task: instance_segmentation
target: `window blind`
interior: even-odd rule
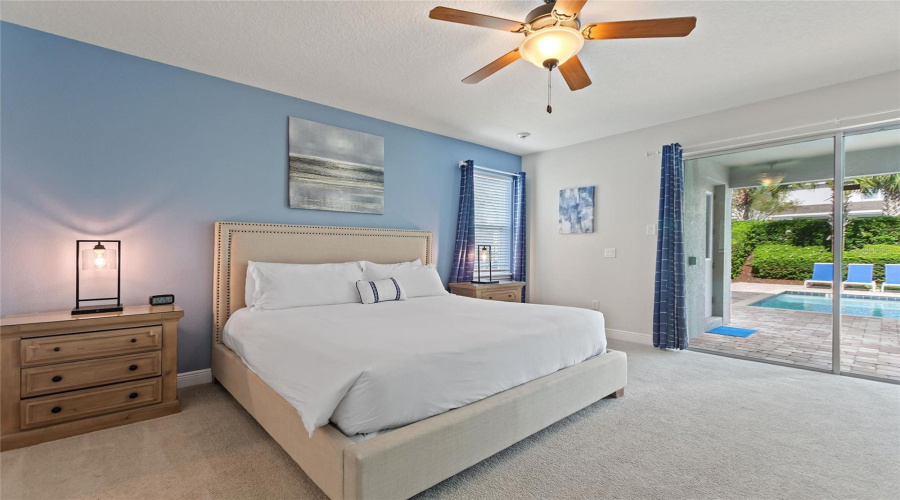
[[[491,245],[493,275],[510,275],[512,223],[512,178],[504,177],[477,172],[474,177],[475,221],[475,237],[476,245]],[[481,269],[486,270],[484,261]]]

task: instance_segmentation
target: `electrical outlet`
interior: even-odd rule
[[[616,249],[614,248],[608,248],[604,249],[604,257],[609,258],[615,258],[616,256]]]
[[[597,310],[599,310],[600,306],[600,301],[598,300],[592,300],[592,309]]]
[[[649,236],[653,236],[657,235],[656,224],[647,224],[646,227],[646,235]]]

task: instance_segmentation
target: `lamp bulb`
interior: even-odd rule
[[[95,269],[101,269],[105,268],[107,264],[106,253],[106,247],[99,243],[93,249],[95,255],[93,261]]]
[[[101,269],[106,266],[105,250],[96,250],[95,252],[94,265],[96,268]]]

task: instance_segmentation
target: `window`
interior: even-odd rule
[[[476,245],[491,245],[493,277],[509,278],[511,272],[512,208],[512,179],[509,177],[476,172],[474,177],[475,219],[475,237]],[[484,262],[481,270],[486,271]]]

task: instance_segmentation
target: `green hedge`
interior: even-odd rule
[[[753,226],[751,223],[756,221],[742,221],[733,223],[732,228],[732,243],[731,268],[732,278],[739,276],[743,265],[747,258],[753,251],[754,246],[750,233]]]
[[[845,248],[852,249],[859,249],[869,245],[895,245],[900,244],[900,217],[877,217],[873,218],[857,218],[851,219],[848,223],[845,234]]]
[[[811,279],[814,262],[832,262],[832,255],[830,251],[820,247],[799,247],[787,245],[760,245],[754,250],[753,269],[753,275],[760,278],[795,280]],[[844,276],[846,276],[846,263],[867,263],[874,264],[873,275],[875,281],[884,281],[884,264],[900,264],[900,245],[871,245],[860,249],[848,250],[844,252]]]
[[[732,278],[736,278],[740,273],[743,264],[757,246],[768,244],[781,244],[802,247],[814,246],[825,247],[829,245],[828,235],[832,232],[828,221],[823,219],[799,219],[797,220],[751,221],[733,221],[732,226]]]
[[[826,219],[798,219],[796,220],[750,221],[733,221],[732,226],[732,260],[731,264],[732,278],[736,278],[740,273],[743,264],[752,253],[756,259],[755,249],[762,245],[786,245],[798,247],[816,247],[830,250],[830,242],[831,226]],[[850,220],[846,229],[845,248],[849,250],[861,250],[865,247],[900,245],[900,217],[876,217],[872,218],[855,218]],[[870,263],[884,263],[879,260]],[[883,269],[875,273],[883,273]]]
[[[802,247],[817,246],[825,247],[829,246],[831,227],[826,219],[799,219],[792,220],[758,221],[753,230],[757,245],[768,244],[784,244]]]
[[[831,252],[821,247],[800,247],[788,245],[762,245],[755,248],[753,262],[753,275],[760,278],[795,280],[811,279],[814,262],[829,262],[833,259]]]

